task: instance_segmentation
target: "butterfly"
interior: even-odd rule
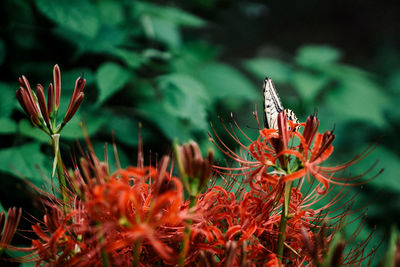
[[[278,94],[276,90],[273,81],[269,78],[264,79],[263,91],[264,97],[263,101],[264,107],[264,119],[265,127],[271,129],[278,129],[277,120],[278,114],[283,111],[285,112],[287,119],[297,123],[299,122],[298,119],[293,111],[289,109],[284,109]]]

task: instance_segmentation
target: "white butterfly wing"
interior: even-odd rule
[[[277,117],[280,112],[284,111],[288,119],[294,122],[299,122],[295,114],[292,110],[288,109],[284,109],[278,94],[273,83],[272,79],[266,78],[264,81],[263,94],[264,92],[264,119],[265,127],[271,129],[278,129],[277,122]]]
[[[272,79],[268,78],[267,77],[264,81],[263,94],[264,92],[264,119],[265,127],[271,129],[277,129],[277,117],[280,112],[283,111],[283,107],[279,97],[274,86]]]

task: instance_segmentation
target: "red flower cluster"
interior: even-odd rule
[[[353,165],[367,156],[373,149],[367,149],[362,153],[356,156],[351,160],[343,164],[336,166],[321,166],[331,155],[334,149],[332,143],[335,138],[333,131],[327,131],[323,134],[318,133],[319,121],[314,115],[309,116],[306,123],[296,123],[287,120],[283,112],[278,115],[278,131],[274,129],[260,129],[259,137],[254,141],[249,138],[238,128],[243,135],[252,143],[248,146],[242,143],[236,133],[230,131],[225,127],[232,137],[246,153],[237,154],[232,150],[220,139],[216,132],[217,140],[211,139],[223,153],[238,163],[240,167],[233,170],[242,172],[240,175],[250,175],[249,183],[254,189],[258,188],[261,190],[265,185],[274,184],[280,184],[297,180],[307,177],[309,182],[311,177],[316,178],[321,184],[317,187],[318,194],[325,194],[329,188],[329,184],[342,185],[358,185],[367,181],[360,182],[359,180],[363,176],[347,177],[336,176],[336,174]],[[226,174],[230,172],[232,168],[217,167],[221,173]],[[303,128],[302,133],[299,131]],[[247,158],[249,154],[251,158]]]
[[[179,151],[198,151],[191,153],[182,153],[177,159],[183,159],[185,170],[201,169],[197,178],[203,179],[206,172],[211,183],[204,193],[199,193],[193,203],[184,199],[184,188],[180,179],[172,175],[172,170],[168,170],[169,157],[165,156],[156,167],[142,165],[120,169],[110,175],[106,163],[99,161],[92,151],[90,159],[82,159],[80,165],[69,178],[68,203],[64,203],[55,197],[48,195],[45,203],[48,208],[43,222],[32,227],[38,238],[32,241],[31,254],[23,259],[50,266],[148,266],[163,265],[174,266],[179,263],[180,255],[186,255],[182,263],[186,266],[284,266],[315,265],[326,263],[328,252],[334,250],[336,262],[340,264],[356,264],[365,259],[363,255],[366,244],[352,250],[350,255],[343,256],[343,247],[348,244],[343,240],[333,247],[329,247],[347,211],[343,206],[332,208],[349,192],[343,189],[327,204],[318,207],[318,202],[328,195],[327,189],[323,193],[315,186],[304,182],[305,174],[323,173],[317,177],[328,188],[326,180],[331,181],[333,176],[327,176],[327,172],[331,173],[338,168],[318,167],[319,163],[327,159],[333,149],[331,143],[333,136],[330,131],[322,135],[316,133],[317,118],[311,116],[305,124],[295,124],[284,120],[278,132],[262,128],[259,138],[246,147],[254,159],[234,158],[242,163],[240,176],[244,179],[239,184],[239,174],[232,169],[215,166],[217,172],[230,170],[231,180],[226,179],[224,185],[215,185],[216,179],[209,173],[211,155],[205,158],[203,164],[197,147],[193,144],[182,147]],[[284,185],[296,178],[301,180],[290,189],[287,213],[284,212],[285,198]],[[286,224],[282,255],[278,254],[282,217]],[[301,140],[298,145],[290,147],[289,143],[295,136]],[[183,248],[185,234],[189,234],[188,248]],[[305,127],[303,134],[292,130],[297,127]],[[297,166],[296,170],[289,175],[284,171]],[[197,177],[191,170],[191,182]],[[314,146],[310,148],[311,140],[315,135]],[[67,205],[67,212],[63,211],[62,205]]]
[[[372,254],[364,252],[367,240],[344,255],[344,248],[354,240],[354,236],[347,239],[341,238],[340,230],[346,215],[351,214],[344,199],[350,191],[346,186],[359,184],[358,177],[345,178],[336,174],[367,156],[371,149],[344,164],[333,167],[322,165],[333,153],[334,131],[327,131],[323,134],[318,133],[319,120],[314,116],[310,116],[305,123],[295,123],[287,119],[284,113],[279,113],[277,121],[278,129],[260,129],[258,138],[254,140],[249,138],[238,128],[247,140],[248,144],[242,142],[235,131],[227,131],[241,148],[241,153],[235,153],[218,136],[211,141],[226,155],[238,163],[239,167],[225,167],[214,165],[212,152],[203,158],[200,149],[194,142],[181,146],[175,145],[175,157],[180,175],[173,176],[173,165],[167,155],[155,166],[144,166],[141,140],[139,140],[138,166],[119,169],[110,175],[108,162],[101,162],[94,153],[89,140],[87,140],[89,152],[73,170],[58,173],[66,176],[66,183],[61,190],[62,199],[42,191],[44,205],[46,209],[43,221],[31,226],[38,238],[32,239],[32,247],[19,249],[9,245],[20,217],[20,212],[13,211],[9,213],[0,248],[29,251],[29,255],[15,260],[34,262],[38,265],[53,266],[275,266],[323,266],[359,265]],[[25,79],[21,79],[26,86],[21,89],[22,103],[33,123],[38,124],[30,98]],[[68,110],[78,103],[84,84],[78,79],[73,99]],[[55,71],[56,88],[59,79]],[[333,187],[339,187],[339,191],[334,193]]]

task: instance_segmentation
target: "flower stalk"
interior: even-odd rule
[[[284,173],[290,173],[290,165],[289,156],[282,153],[288,149],[288,145],[290,136],[288,129],[288,125],[286,115],[284,111],[278,114],[277,121],[278,130],[277,128],[278,138],[273,139],[276,152],[278,156],[278,160]],[[279,232],[277,244],[277,254],[280,259],[283,260],[284,245],[286,236],[286,229],[289,211],[289,206],[292,183],[291,181],[288,182],[284,182],[283,197],[284,199],[282,207],[281,216],[279,227]]]
[[[140,265],[140,255],[142,239],[140,238],[137,240],[136,240],[134,244],[133,259],[132,267],[139,267]]]
[[[102,246],[100,250],[101,258],[102,262],[102,266],[105,267],[109,267],[110,265],[109,259],[106,251],[103,246],[103,243],[104,239],[103,234],[99,239],[100,246]]]
[[[64,172],[64,167],[59,147],[60,134],[64,126],[70,121],[77,111],[84,98],[83,90],[86,82],[86,80],[80,77],[76,81],[72,97],[63,119],[61,123],[57,123],[57,116],[60,105],[61,95],[61,74],[59,66],[55,65],[53,69],[53,78],[54,86],[50,83],[48,88],[47,101],[44,92],[43,86],[39,83],[36,87],[36,95],[31,88],[28,80],[23,74],[19,79],[20,87],[16,94],[18,100],[21,106],[33,125],[49,135],[54,155],[52,178],[54,175],[57,168],[60,192],[65,203],[68,198],[66,194],[66,178]]]
[[[186,257],[189,249],[190,238],[191,234],[191,227],[193,223],[193,220],[191,219],[187,219],[185,225],[184,231],[184,235],[182,243],[181,253],[180,253],[178,261],[178,267],[183,267],[185,262]],[[189,199],[189,210],[191,210],[196,204],[196,197],[192,196],[190,196]]]
[[[182,146],[180,146],[176,141],[174,144],[174,150],[177,164],[182,181],[189,195],[189,214],[196,205],[197,198],[209,180],[212,172],[213,156],[213,152],[209,150],[207,157],[203,158],[199,147],[195,142],[191,142]],[[181,251],[178,261],[178,266],[183,267],[189,247],[191,232],[191,226],[193,222],[191,219],[187,219],[185,225],[184,234]]]
[[[52,178],[54,175],[57,168],[57,177],[58,177],[60,193],[65,204],[68,202],[68,197],[66,191],[66,181],[64,173],[64,166],[61,155],[59,147],[59,142],[60,134],[55,134],[51,136],[51,143],[53,151],[55,156],[53,164]]]
[[[284,202],[282,208],[281,218],[279,227],[279,231],[277,247],[277,254],[281,260],[283,260],[284,244],[286,236],[286,228],[288,219],[289,211],[289,206],[291,191],[292,186],[292,182],[286,182],[284,188]]]

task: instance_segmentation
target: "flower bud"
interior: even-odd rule
[[[207,183],[209,181],[212,170],[213,158],[214,160],[213,152],[210,150],[205,158],[203,158],[199,147],[194,141],[189,143],[182,146],[175,144],[175,154],[180,174],[184,184],[187,190],[191,196],[195,196],[200,193],[203,188]]]

